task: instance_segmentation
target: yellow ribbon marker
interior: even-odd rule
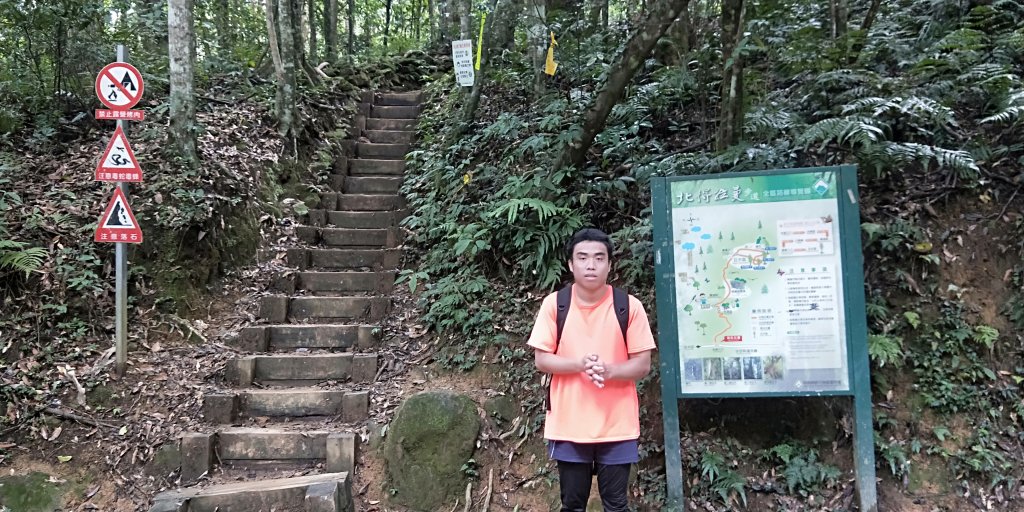
[[[482,41],[487,13],[483,12],[481,16],[480,25],[477,48],[476,58],[474,66],[475,70],[480,70],[481,59]]]
[[[552,76],[555,74],[558,64],[554,59],[554,47],[558,44],[552,31],[550,35],[551,39],[551,43],[548,50],[546,63],[545,66],[545,73]]]

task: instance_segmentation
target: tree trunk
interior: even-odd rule
[[[504,20],[507,16],[509,0],[493,0],[491,14],[485,19],[484,38],[481,45],[479,56],[480,68],[476,73],[476,79],[472,88],[469,99],[466,103],[462,117],[462,123],[458,131],[456,138],[465,133],[474,120],[476,111],[480,101],[488,58],[490,50],[494,42],[495,37],[493,33],[494,22],[499,19]]]
[[[503,12],[503,19],[501,24],[493,28],[496,31],[494,43],[491,49],[513,51],[515,44],[515,32],[517,28],[518,21],[523,18],[524,0],[511,0],[505,4],[506,8]]]
[[[600,80],[600,85],[583,115],[582,131],[579,139],[568,143],[561,153],[555,169],[560,169],[567,166],[580,167],[585,163],[587,154],[598,134],[604,129],[608,116],[621,97],[626,87],[656,44],[678,16],[687,6],[689,0],[662,0],[653,7],[638,30],[630,37],[612,65],[604,72]]]
[[[856,39],[847,58],[848,65],[855,63],[859,56],[859,54],[865,45],[871,28],[877,16],[881,4],[881,0],[872,0],[856,38]]]
[[[231,51],[234,45],[234,36],[232,31],[231,18],[231,10],[229,0],[216,0],[213,16],[217,34],[218,52],[221,57],[227,59],[230,57]]]
[[[347,50],[350,62],[354,53],[355,34],[356,6],[355,0],[348,0],[347,21],[347,29],[348,33]]]
[[[274,69],[277,88],[275,104],[275,113],[280,120],[282,114],[282,91],[285,80],[283,63],[280,51],[277,23],[275,13],[277,9],[275,0],[264,0],[266,13],[266,22],[268,33],[269,50],[272,58]]]
[[[308,51],[307,55],[309,60],[316,64],[318,59],[317,25],[316,18],[316,0],[307,0],[308,4],[308,22],[309,32]]]
[[[534,71],[534,94],[539,97],[544,94],[546,77],[544,70],[547,52],[550,41],[550,37],[547,30],[546,19],[547,5],[545,0],[527,0],[527,17],[531,22],[527,30],[528,46]]]
[[[292,0],[279,0],[278,19],[278,32],[283,74],[283,81],[279,84],[281,99],[281,105],[279,123],[279,131],[285,141],[285,155],[295,159],[297,148],[297,132],[296,128],[298,124],[296,73],[298,68],[296,45],[296,28],[294,18],[295,12],[292,7]]]
[[[721,102],[719,123],[716,138],[716,149],[722,150],[739,142],[742,133],[744,81],[743,62],[740,45],[744,34],[746,0],[723,0],[721,17],[723,68],[723,75],[720,91]]]
[[[363,22],[360,27],[363,41],[363,46],[366,51],[372,50],[373,32],[374,24],[373,15],[374,13],[368,9],[363,14]]]
[[[459,23],[461,39],[469,39],[472,37],[471,14],[471,0],[456,0],[459,10]]]
[[[338,54],[338,0],[326,0],[324,19],[324,31],[326,59],[332,63],[336,62]]]
[[[830,0],[831,34],[832,39],[836,40],[844,37],[847,31],[848,19],[848,7],[847,0]]]
[[[429,45],[432,46],[439,44],[439,37],[437,21],[437,17],[435,14],[435,4],[434,0],[426,0],[426,4],[428,20],[429,33],[428,37]]]
[[[383,44],[385,52],[387,52],[389,43],[390,31],[391,27],[392,7],[392,0],[386,0],[385,5],[385,22]]]
[[[191,168],[198,165],[195,133],[196,115],[193,82],[195,51],[195,37],[193,23],[193,0],[168,0],[168,44],[170,87],[169,110],[169,145]]]

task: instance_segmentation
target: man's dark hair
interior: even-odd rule
[[[609,259],[611,259],[614,248],[609,235],[598,229],[594,228],[584,228],[577,231],[566,244],[565,248],[567,259],[571,261],[574,255],[574,250],[577,244],[590,241],[599,242],[604,244],[607,250]]]

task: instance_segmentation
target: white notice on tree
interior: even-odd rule
[[[457,83],[461,86],[471,86],[474,84],[475,76],[473,65],[472,40],[458,40],[452,42],[452,52],[455,72]]]

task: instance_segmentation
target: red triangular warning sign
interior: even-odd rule
[[[143,242],[143,235],[140,227],[129,205],[125,196],[119,187],[115,187],[113,196],[100,220],[95,234],[94,241],[99,242],[110,242],[139,243]]]
[[[124,182],[142,182],[142,172],[137,160],[122,128],[118,127],[111,138],[97,166],[95,179],[99,181]]]

